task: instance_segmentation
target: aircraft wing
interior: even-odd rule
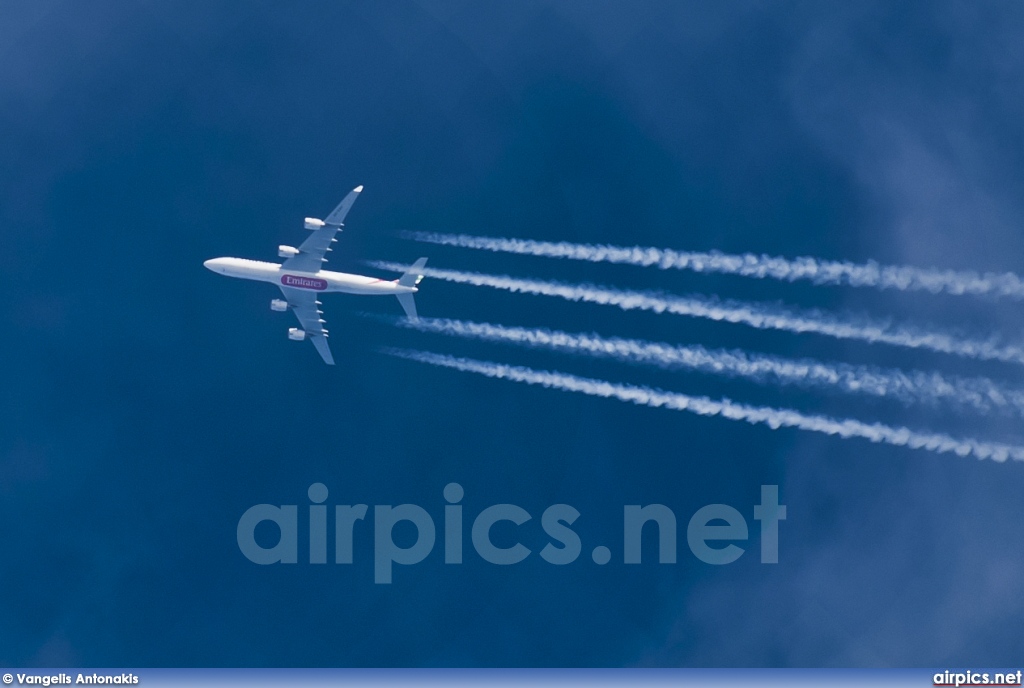
[[[284,269],[301,272],[318,272],[325,261],[324,257],[326,252],[330,250],[330,246],[335,240],[335,234],[343,225],[344,219],[364,187],[358,186],[345,197],[342,201],[324,220],[322,226],[312,232],[299,247],[299,254],[287,259],[283,264]]]
[[[327,331],[323,326],[325,322],[321,317],[322,312],[319,308],[320,303],[315,292],[284,286],[280,286],[282,293],[297,317],[302,328],[327,365],[334,365],[334,360],[327,342]]]

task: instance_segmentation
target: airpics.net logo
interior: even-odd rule
[[[374,505],[372,519],[375,584],[391,584],[395,565],[410,566],[424,561],[433,551],[437,537],[435,521],[427,510],[415,504]],[[258,504],[243,512],[237,526],[237,544],[244,557],[259,565],[298,564],[299,540],[299,505]],[[686,542],[693,556],[706,564],[723,565],[737,561],[745,552],[744,544],[750,539],[748,522],[741,511],[724,504],[710,504],[694,512],[686,526]],[[677,519],[671,508],[661,504],[623,506],[622,563],[639,564],[643,561],[642,534],[648,523],[657,531],[657,562],[674,565],[677,559]],[[513,565],[528,559],[534,552],[521,542],[494,544],[491,528],[502,521],[520,527],[534,517],[524,508],[508,503],[489,506],[474,516],[469,528],[472,547],[479,559],[495,565]],[[569,504],[554,504],[544,509],[539,522],[549,541],[539,550],[539,558],[553,565],[568,565],[578,560],[584,548],[580,537],[571,527],[582,514]],[[752,516],[760,525],[760,562],[778,563],[779,523],[786,519],[786,506],[779,504],[778,485],[761,485],[761,503],[753,506]],[[463,506],[464,488],[452,482],[443,489],[443,555],[445,564],[462,564],[465,532]],[[344,565],[353,563],[353,542],[357,529],[370,527],[364,523],[371,508],[365,504],[333,506],[333,563]],[[328,488],[320,482],[308,487],[309,564],[328,563]],[[276,544],[267,547],[257,541],[256,529],[264,523],[277,525]],[[401,547],[395,540],[395,529],[405,522],[417,532],[412,544]],[[601,544],[590,551],[592,561],[600,566],[612,561],[612,549]]]

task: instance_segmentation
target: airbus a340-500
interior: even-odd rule
[[[305,218],[304,227],[312,232],[298,248],[283,245],[278,247],[278,255],[286,259],[282,264],[229,257],[211,259],[204,262],[204,266],[217,273],[232,277],[273,283],[279,287],[285,298],[270,301],[271,310],[283,312],[290,309],[295,312],[301,327],[288,329],[288,338],[297,341],[310,340],[326,363],[333,366],[334,360],[327,342],[328,332],[325,328],[319,295],[328,292],[338,292],[367,295],[392,295],[396,297],[409,318],[416,319],[417,315],[413,294],[418,291],[417,286],[423,277],[421,273],[427,259],[421,257],[398,279],[390,281],[370,277],[324,270],[325,255],[336,241],[335,235],[342,227],[345,218],[363,188],[358,185],[325,219]]]

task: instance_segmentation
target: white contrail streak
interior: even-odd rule
[[[432,365],[480,374],[484,376],[618,400],[634,404],[689,412],[704,416],[717,416],[772,428],[789,427],[846,438],[862,438],[873,442],[943,453],[952,452],[961,456],[972,455],[980,459],[988,458],[1003,463],[1009,458],[1024,462],[1024,447],[999,443],[986,442],[968,438],[958,439],[939,433],[917,432],[906,428],[802,413],[796,410],[749,406],[725,399],[716,400],[644,387],[620,384],[549,371],[540,371],[528,368],[420,351],[399,349],[384,349],[384,353]]]
[[[655,292],[629,291],[587,284],[571,284],[425,267],[423,272],[426,276],[451,282],[489,287],[519,293],[553,296],[569,300],[616,306],[624,310],[645,310],[747,325],[751,327],[799,333],[812,333],[841,339],[880,343],[915,349],[924,349],[976,359],[1024,364],[1024,346],[1002,344],[995,340],[972,340],[941,332],[932,332],[865,319],[846,319],[815,310],[798,311],[772,305],[719,299],[695,295],[678,296]],[[403,272],[408,266],[389,262],[369,261],[369,265],[384,270]]]
[[[911,371],[782,357],[738,351],[710,350],[698,345],[683,346],[632,339],[602,337],[596,334],[579,334],[547,329],[515,327],[443,318],[386,318],[395,326],[426,332],[492,342],[507,343],[565,353],[612,359],[625,363],[649,365],[668,370],[688,370],[747,379],[763,384],[795,385],[807,388],[831,388],[847,393],[895,399],[905,403],[944,403],[969,408],[983,413],[1012,410],[1024,416],[1024,390],[1007,388],[987,378],[947,377],[935,372]]]
[[[401,236],[415,241],[489,251],[595,262],[602,262],[737,275],[761,279],[768,278],[791,282],[804,280],[821,285],[841,285],[952,294],[986,295],[1024,299],[1024,279],[1014,273],[994,274],[900,266],[885,266],[872,261],[861,264],[804,257],[789,259],[764,255],[679,251],[649,247],[626,247],[541,241],[426,232],[402,232]]]

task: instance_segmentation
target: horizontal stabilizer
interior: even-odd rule
[[[416,286],[423,278],[422,271],[427,261],[427,257],[421,257],[399,278],[397,282],[399,286],[408,287]]]
[[[396,295],[398,300],[409,319],[414,321],[418,319],[413,293],[401,293]]]

